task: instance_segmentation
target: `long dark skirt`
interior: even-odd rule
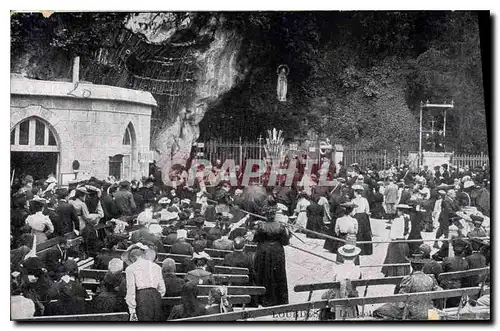
[[[410,253],[408,243],[400,243],[390,242],[388,248],[387,254],[383,264],[385,264],[409,263],[405,258],[410,256]],[[410,265],[406,266],[384,266],[381,271],[386,277],[397,276],[402,276],[410,274]]]
[[[322,217],[310,217],[307,222],[306,229],[320,233],[323,233],[323,227],[324,225]],[[311,238],[322,238],[314,234],[306,233],[306,237]]]
[[[343,246],[342,242],[330,239],[326,239],[323,248],[328,250],[329,252],[334,253],[336,254],[339,247]],[[335,230],[335,229],[337,218],[333,218],[331,221],[327,235],[334,237],[340,237],[336,235]],[[341,239],[345,239],[345,236]]]
[[[369,218],[368,214],[364,213],[358,213],[353,216],[357,219],[358,225],[357,241],[372,241],[372,232]],[[373,251],[373,243],[363,244],[358,245],[361,249],[360,255],[372,255]]]
[[[416,242],[412,242],[408,243],[410,253],[414,253],[418,251],[419,247],[419,246],[423,244],[423,241],[420,241]],[[408,237],[408,240],[415,239],[422,239],[422,238],[420,230],[416,231],[413,231],[413,228]]]
[[[136,291],[136,304],[137,302],[136,311],[137,317],[139,321],[164,321],[166,320],[162,306],[162,300],[159,292],[155,289],[151,288],[139,290]]]
[[[259,298],[259,303],[265,306],[271,306],[275,305],[288,304],[288,291],[286,271],[286,263],[284,249],[280,243],[276,242],[263,242],[258,244],[257,250],[255,255],[254,266],[256,277],[255,282],[257,286],[262,286],[266,288],[266,293]]]

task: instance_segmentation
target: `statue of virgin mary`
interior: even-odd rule
[[[283,102],[286,101],[287,89],[287,76],[289,72],[289,69],[287,65],[280,65],[277,70],[278,78],[277,88],[277,92],[278,100]]]

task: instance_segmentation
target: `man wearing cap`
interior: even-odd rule
[[[350,244],[346,244],[339,248],[337,254],[342,256],[343,263],[335,268],[335,272],[334,281],[340,282],[340,288],[331,289],[325,292],[322,296],[323,300],[358,297],[359,296],[356,288],[351,285],[351,281],[361,279],[362,275],[360,267],[354,263],[356,257],[360,254],[361,250],[360,248]],[[358,309],[357,305],[345,304],[347,305],[335,305],[331,308],[322,309],[320,313],[320,320],[330,320],[332,319],[341,320],[345,318],[353,318],[358,316]]]
[[[252,271],[252,257],[248,253],[244,252],[245,243],[245,239],[241,237],[234,238],[234,251],[225,255],[223,263],[224,266],[243,268],[247,268]]]
[[[177,297],[182,295],[181,291],[182,287],[185,282],[182,278],[176,276],[176,264],[174,260],[170,258],[165,258],[162,263],[162,272],[166,290],[165,297]]]
[[[68,190],[64,188],[58,188],[55,192],[57,199],[57,206],[55,212],[57,213],[59,222],[57,228],[54,223],[55,229],[55,234],[60,236],[74,231],[75,229],[79,234],[79,222],[74,209],[73,205],[67,202],[66,198],[68,195]]]
[[[136,206],[133,195],[129,189],[131,183],[125,180],[125,181],[120,182],[120,186],[119,190],[115,193],[114,198],[118,206],[122,216],[131,216],[135,212]]]
[[[193,247],[187,242],[186,241],[186,237],[178,237],[176,243],[172,245],[171,252],[173,254],[188,255],[192,255],[193,253]]]
[[[483,217],[476,215],[471,215],[470,217],[472,221],[474,228],[470,231],[467,233],[467,237],[471,238],[476,237],[480,238],[483,237],[487,237],[487,233],[483,226],[482,226],[484,219]]]
[[[467,242],[462,238],[456,238],[452,240],[452,244],[454,256],[445,258],[442,264],[443,272],[447,272],[464,271],[470,269],[467,261],[463,255],[467,247]],[[445,280],[441,282],[441,286],[445,289],[456,289],[464,287],[461,279],[454,279],[450,280]],[[446,303],[446,307],[458,307],[461,300],[460,296],[456,297],[451,297],[447,299]]]
[[[426,260],[425,265],[424,263],[423,271],[425,274],[434,275],[434,276],[437,281],[439,274],[440,274],[444,271],[443,270],[441,264],[431,258],[431,251],[432,251],[430,246],[426,244],[423,244],[419,246],[419,251],[422,255],[422,258]]]
[[[476,237],[469,239],[471,253],[465,258],[467,262],[469,269],[474,269],[483,268],[487,266],[486,258],[481,251],[482,246],[485,245],[484,240]],[[479,286],[480,282],[486,277],[480,276],[472,276],[465,279],[462,279],[462,283],[463,287],[472,287]]]
[[[410,299],[405,302],[391,303],[384,304],[373,312],[373,316],[377,318],[381,318],[385,320],[400,320],[404,318],[414,320],[428,320],[428,309],[434,309],[433,300],[419,298],[417,299]],[[423,268],[427,260],[422,257],[422,254],[414,254],[411,258],[407,258],[411,265],[412,273],[404,277],[396,288],[394,293],[401,294],[436,291],[443,290],[438,284],[434,276],[425,274]],[[406,317],[405,314],[405,305],[406,307]]]

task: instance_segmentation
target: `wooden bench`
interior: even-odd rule
[[[218,257],[223,258],[228,254],[234,251],[230,250],[222,250],[210,248],[205,248],[205,251],[212,257]],[[256,250],[256,245],[246,245],[244,249],[245,252],[255,252]],[[172,245],[163,245],[164,249],[166,253],[170,253],[171,251]]]
[[[265,293],[265,287],[255,286],[227,286],[228,290],[228,294],[241,295],[261,295]],[[99,281],[103,279],[107,272],[103,270],[87,269],[80,270],[80,275],[82,279],[93,279]],[[84,281],[83,284],[84,287],[94,292],[97,287],[100,283],[93,281]],[[200,291],[200,295],[208,295],[208,290],[215,285],[198,285]],[[233,279],[238,276],[245,276],[243,275],[226,275],[214,274],[214,278],[216,277],[223,278],[228,276]],[[186,273],[178,273],[177,276],[181,277],[185,277]],[[247,279],[249,278],[242,277],[237,277],[243,280]]]
[[[489,273],[490,271],[490,267],[484,267],[486,268],[468,269],[470,270],[452,272],[448,272],[439,274],[438,278],[440,283],[441,282],[447,280],[451,280],[460,279],[473,276],[483,276]]]
[[[128,312],[121,312],[119,313],[106,313],[92,314],[70,315],[50,316],[46,316],[34,317],[26,319],[18,319],[14,321],[23,322],[122,322],[129,321],[129,316]]]
[[[364,286],[389,285],[397,285],[400,283],[404,276],[392,276],[394,277],[373,278],[352,280],[351,283],[353,287]],[[310,284],[299,284],[294,287],[294,292],[309,292],[308,302],[309,300],[310,302],[313,292],[319,290],[336,289],[340,288],[340,282],[336,281],[337,282],[329,282]],[[441,273],[438,277],[440,283],[444,280],[459,279],[477,275],[483,275],[490,270],[488,266],[487,268],[472,269],[464,271]]]
[[[230,267],[226,266],[219,265],[215,265],[214,267],[214,271],[215,273],[224,274],[245,275],[249,275],[249,269],[247,268]],[[113,257],[120,258],[123,251],[118,252],[116,251],[112,251],[105,249],[104,248],[101,252],[108,254],[109,254]],[[176,268],[179,269],[182,267],[182,262],[176,262]],[[160,260],[162,261],[156,262],[161,266],[164,259],[164,258]]]
[[[277,315],[281,313],[287,313],[315,309],[320,309],[340,305],[352,304],[357,305],[363,305],[394,302],[405,302],[409,300],[428,299],[437,299],[467,295],[473,295],[478,293],[482,289],[479,287],[466,288],[447,290],[394,295],[353,298],[344,298],[329,300],[324,300],[304,302],[295,304],[281,305],[256,309],[241,311],[188,318],[180,319],[175,321],[181,322],[184,321],[188,322],[203,321],[215,321],[219,322],[226,321],[234,321],[271,315]]]
[[[246,275],[242,275],[220,274],[212,274],[213,277],[216,284],[230,284],[228,285],[237,284],[243,285],[248,283],[250,278]],[[86,269],[82,269],[80,274],[83,279],[89,279],[102,280],[106,273],[106,271],[100,270]],[[84,281],[83,283],[84,287],[94,292],[99,284],[99,282]],[[185,278],[187,274],[185,273],[176,273],[175,275],[181,278]]]

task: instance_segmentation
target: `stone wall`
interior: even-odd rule
[[[139,163],[139,153],[147,153],[150,149],[150,122],[152,107],[156,106],[156,102],[150,93],[108,86],[80,83],[75,88],[75,84],[66,82],[39,81],[21,78],[11,78],[11,130],[18,124],[29,117],[36,116],[49,123],[55,133],[60,152],[59,163],[59,175],[73,172],[72,167],[73,160],[78,160],[80,164],[80,171],[102,179],[109,175],[109,157],[119,154],[131,154],[131,175],[128,179],[139,179],[148,172],[148,163]],[[132,143],[129,147],[122,145],[124,134],[130,122],[133,128]]]

